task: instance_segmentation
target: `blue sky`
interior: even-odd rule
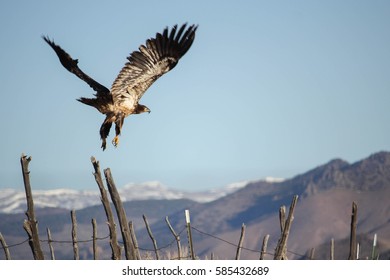
[[[268,176],[289,178],[337,157],[353,162],[380,150],[390,150],[390,1],[145,1],[0,1],[0,74],[1,92],[0,129],[0,187],[23,188],[19,159],[22,152],[33,157],[30,167],[32,184],[35,189],[67,188],[96,189],[89,156],[96,156],[103,168],[110,167],[118,187],[130,182],[159,181],[171,188],[187,190],[205,190],[238,181],[259,179]],[[186,22],[199,24],[195,42],[176,68],[157,81],[140,101],[151,109],[151,114],[131,116],[125,120],[120,146],[116,149],[110,144],[105,152],[101,151],[98,130],[105,117],[94,109],[77,102],[75,98],[92,96],[92,89],[61,66],[53,51],[41,40],[41,35],[48,35],[79,61],[80,68],[108,88],[126,61],[126,56],[165,27]]]

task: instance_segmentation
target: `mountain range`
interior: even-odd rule
[[[247,181],[232,183],[224,187],[201,192],[188,192],[171,189],[156,181],[152,181],[137,184],[133,183],[128,184],[118,190],[122,200],[127,201],[148,200],[163,199],[168,200],[187,199],[202,203],[212,201],[231,193],[247,185]],[[77,210],[100,204],[100,194],[96,186],[96,190],[80,190],[68,189],[36,190],[33,191],[34,201],[35,208],[43,208],[47,207],[56,208],[62,208],[70,210],[74,209]],[[26,209],[26,205],[25,192],[21,190],[9,189],[11,188],[0,189],[0,213],[23,213]],[[278,178],[267,177],[263,180],[270,182],[283,180]]]
[[[335,259],[347,259],[350,229],[352,201],[358,204],[358,219],[357,230],[361,258],[370,258],[372,253],[372,244],[375,233],[378,237],[377,250],[380,259],[388,259],[390,255],[390,152],[378,152],[364,159],[351,164],[341,159],[336,159],[289,179],[277,181],[264,180],[245,182],[223,191],[211,198],[195,200],[195,195],[186,196],[165,189],[166,196],[156,192],[152,199],[136,200],[129,200],[124,193],[124,189],[130,190],[136,186],[130,185],[122,190],[121,194],[128,219],[132,221],[143,256],[153,256],[153,252],[145,249],[152,249],[152,243],[146,230],[142,215],[146,215],[160,249],[164,247],[165,258],[175,254],[175,241],[165,221],[167,215],[173,227],[180,234],[183,248],[187,245],[187,239],[184,215],[184,209],[190,209],[195,254],[203,259],[209,258],[212,252],[215,258],[232,259],[235,255],[242,225],[246,226],[241,259],[258,259],[264,235],[270,234],[266,258],[271,258],[280,235],[279,209],[282,205],[289,206],[294,195],[299,195],[289,238],[287,255],[289,259],[306,258],[308,251],[315,247],[314,259],[329,259],[329,244],[331,239],[335,239]],[[57,207],[38,208],[36,212],[43,241],[45,228],[50,228],[54,240],[62,240],[54,244],[57,258],[72,258],[72,245],[62,241],[69,240],[71,229],[69,210]],[[108,234],[104,211],[101,204],[80,208],[76,211],[79,240],[89,240],[91,235],[91,218],[96,218],[98,225],[98,235],[102,237]],[[26,234],[22,227],[24,214],[13,210],[9,213],[0,213],[0,231],[9,244],[17,244],[26,240]],[[32,258],[27,243],[9,248],[14,259]],[[99,240],[100,258],[110,258],[110,249],[107,239]],[[81,258],[91,258],[91,243],[80,243]],[[154,193],[145,184],[142,189],[147,193]],[[45,256],[49,256],[47,243],[44,247]],[[159,184],[155,184],[152,190],[160,189]],[[39,197],[34,194],[34,202]],[[0,202],[7,200],[3,197]],[[62,206],[67,204],[65,199]]]

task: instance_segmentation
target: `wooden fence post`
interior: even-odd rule
[[[182,259],[181,258],[181,248],[180,239],[180,235],[176,234],[176,233],[169,221],[168,217],[167,215],[165,219],[168,226],[171,232],[174,236],[176,240],[178,252],[178,260]]]
[[[153,235],[150,227],[146,216],[144,214],[143,217],[147,231],[149,235],[149,236],[151,239],[154,247],[156,259],[159,260],[160,258],[159,254],[156,240]]]
[[[294,217],[293,215],[298,198],[298,195],[294,195],[289,211],[288,217],[285,223],[284,229],[280,239],[279,239],[277,247],[275,251],[275,254],[274,259],[277,260],[287,259],[286,253],[287,249],[287,242],[289,234],[289,233]]]
[[[132,241],[133,242],[135,251],[136,257],[137,260],[141,260],[140,251],[139,252],[138,242],[136,238],[135,232],[134,228],[133,223],[132,221],[129,221],[129,228]]]
[[[30,181],[28,166],[32,158],[22,154],[21,159],[22,172],[25,189],[26,194],[27,206],[27,210],[25,213],[27,217],[27,220],[25,220],[23,226],[29,237],[29,243],[35,260],[43,260],[44,256],[40,245],[38,227],[38,222],[35,217],[34,206],[31,188]]]
[[[9,249],[5,240],[3,236],[0,231],[0,244],[3,248],[5,255],[5,259],[7,260],[11,260],[10,253],[9,254]]]
[[[371,259],[373,260],[377,258],[376,250],[377,242],[377,235],[375,232],[374,236],[372,250]]]
[[[267,250],[267,246],[270,235],[268,233],[263,239],[261,251],[259,260],[260,258],[260,260],[264,260],[264,256],[265,256]]]
[[[314,260],[315,250],[315,248],[313,247],[310,252],[309,257],[310,260]]]
[[[109,168],[104,170],[104,172],[109,192],[114,205],[116,210],[120,225],[123,240],[125,249],[125,255],[127,260],[135,260],[136,258],[134,245],[131,238],[127,220],[126,214],[121,200],[113,179]]]
[[[110,237],[110,246],[112,250],[112,259],[117,260],[121,259],[121,248],[119,245],[116,232],[116,226],[113,213],[110,204],[108,197],[107,192],[104,186],[103,181],[100,170],[99,162],[93,157],[91,157],[91,161],[93,165],[95,171],[93,175],[94,175],[96,181],[100,191],[101,196],[101,200],[106,214]]]
[[[240,259],[240,256],[243,242],[245,233],[245,224],[242,224],[240,237],[236,252],[236,256],[235,259],[238,260]]]
[[[357,243],[356,238],[357,218],[357,205],[354,201],[352,204],[351,229],[350,238],[350,247],[349,260],[356,260],[357,254]]]
[[[47,232],[48,239],[48,243],[51,257],[51,260],[55,260],[54,250],[52,244],[51,232],[49,228],[46,228]]]
[[[79,254],[77,236],[77,222],[75,212],[75,210],[71,210],[72,231],[72,240],[74,256],[74,260],[79,260]]]
[[[335,246],[334,238],[332,238],[330,244],[330,260],[334,260],[334,244]]]
[[[360,243],[357,243],[357,244],[356,259],[359,260],[360,256]]]
[[[93,244],[93,259],[96,260],[98,259],[97,241],[97,230],[96,219],[93,218],[91,221],[93,230],[92,240]]]
[[[190,254],[191,259],[194,260],[195,260],[195,255],[193,245],[192,235],[190,221],[190,214],[189,210],[185,210],[186,225],[188,238],[188,242]]]
[[[286,221],[286,206],[284,205],[280,207],[279,212],[279,217],[280,223],[281,233],[283,233]]]

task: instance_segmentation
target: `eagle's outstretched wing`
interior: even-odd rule
[[[56,53],[62,65],[69,71],[84,81],[92,88],[97,92],[97,95],[104,94],[108,94],[111,92],[106,87],[97,82],[82,71],[78,66],[78,60],[76,59],[72,59],[72,57],[59,46],[55,44],[53,40],[51,40],[46,36],[42,36],[42,37],[53,49]]]
[[[133,51],[127,59],[129,60],[122,69],[112,85],[111,90],[112,97],[115,104],[128,107],[132,104],[136,104],[148,88],[161,76],[175,67],[181,57],[186,53],[193,43],[197,26],[192,25],[187,28],[187,24],[183,24],[178,31],[176,25],[169,31],[166,27],[162,33],[157,33],[155,38],[150,39],[146,41],[146,45],[141,45],[138,51]]]

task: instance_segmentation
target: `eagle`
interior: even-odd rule
[[[70,72],[74,74],[89,85],[96,92],[93,98],[82,97],[77,100],[87,105],[94,107],[101,113],[107,115],[100,128],[100,135],[102,142],[101,149],[106,150],[106,141],[113,123],[115,123],[115,131],[116,135],[112,141],[113,145],[117,147],[119,143],[119,137],[124,121],[126,117],[133,114],[150,113],[150,109],[146,106],[138,103],[148,88],[160,77],[175,67],[180,59],[190,48],[195,38],[195,33],[198,27],[197,25],[191,25],[187,27],[187,22],[179,28],[175,24],[170,31],[167,26],[162,33],[157,33],[155,37],[148,39],[144,45],[140,45],[139,49],[133,52],[127,57],[127,61],[112,84],[111,89],[105,87],[83,72],[78,66],[78,59],[74,59],[58,45],[47,36],[42,36],[45,42],[50,45],[57,55],[62,65]]]

